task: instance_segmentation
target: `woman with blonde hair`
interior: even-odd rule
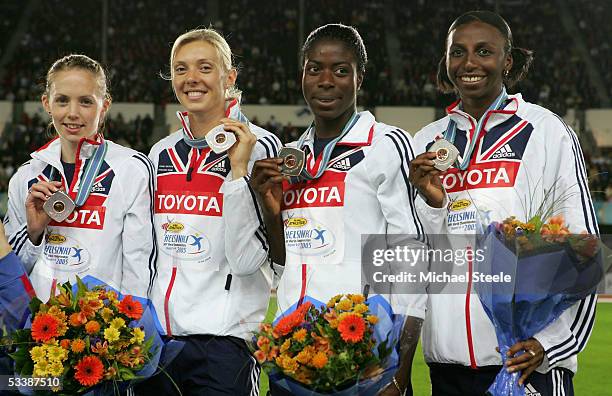
[[[230,47],[222,36],[213,29],[196,29],[183,34],[175,40],[170,56],[171,80],[176,97],[186,111],[176,113],[182,125],[179,130],[157,143],[151,150],[150,157],[156,170],[155,225],[160,254],[157,263],[158,274],[152,295],[166,335],[186,341],[181,353],[165,371],[142,385],[137,391],[143,394],[176,394],[179,389],[183,395],[247,395],[258,390],[259,368],[248,349],[245,341],[264,318],[269,300],[273,270],[268,260],[268,246],[259,208],[249,184],[249,174],[255,160],[276,156],[280,142],[275,136],[249,122],[240,110],[240,92],[235,87],[237,72],[233,65]]]

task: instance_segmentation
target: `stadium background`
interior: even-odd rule
[[[588,169],[590,186],[603,234],[612,231],[612,179],[609,172],[612,167],[612,0],[462,0],[380,0],[360,1],[338,0],[211,0],[194,2],[183,0],[150,1],[140,0],[1,0],[0,5],[0,216],[5,212],[8,181],[18,166],[29,158],[29,153],[49,140],[48,119],[39,102],[46,70],[54,60],[69,53],[83,53],[101,61],[109,73],[113,103],[104,134],[110,139],[147,153],[152,144],[178,126],[173,113],[178,109],[169,83],[159,76],[167,71],[171,44],[178,35],[191,28],[212,26],[223,33],[232,47],[239,70],[238,85],[243,91],[244,110],[253,122],[275,133],[285,142],[295,139],[312,119],[301,95],[299,50],[305,36],[314,28],[324,23],[339,22],[356,26],[364,38],[369,57],[365,80],[358,99],[359,106],[372,111],[383,121],[401,126],[411,133],[442,115],[454,97],[437,93],[435,86],[436,67],[442,53],[447,27],[458,15],[470,9],[497,10],[513,28],[514,45],[535,50],[535,62],[528,78],[512,91],[521,92],[528,101],[540,104],[563,116],[579,135]],[[576,379],[577,394],[608,394],[610,341],[612,322],[612,304],[599,304],[595,331],[586,352],[580,356],[581,370]],[[414,378],[416,395],[427,393],[426,368],[421,358],[416,363]]]

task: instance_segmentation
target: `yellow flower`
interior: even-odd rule
[[[349,299],[344,299],[337,303],[336,308],[339,310],[346,311],[351,309],[353,305],[352,301]]]
[[[144,341],[145,335],[145,333],[138,327],[137,327],[133,329],[133,336],[130,340],[130,343],[140,344]]]
[[[59,307],[55,305],[50,308],[49,307],[48,314],[49,314],[53,315],[57,320],[58,318],[57,330],[58,336],[62,336],[65,335],[68,329],[67,323],[67,317],[64,311],[62,311]]]
[[[114,314],[113,310],[109,308],[106,307],[102,309],[101,314],[102,317],[105,322],[109,322],[112,318]]]
[[[84,298],[86,301],[97,300],[99,296],[99,292],[97,291],[89,291],[85,293]]]
[[[360,314],[364,313],[368,311],[368,306],[362,303],[358,303],[360,304],[355,305],[353,309],[353,312],[357,313],[355,314]]]
[[[57,377],[61,376],[64,370],[64,368],[63,364],[59,361],[53,361],[49,367],[48,371],[51,376]]]
[[[373,315],[368,315],[366,318],[368,322],[372,324],[373,325],[377,324],[379,319],[378,318],[377,316]]]
[[[120,318],[116,318],[110,321],[110,327],[112,327],[116,329],[120,329],[125,326],[125,322],[124,319]]]
[[[38,362],[34,365],[33,376],[38,377],[46,377],[48,374],[49,367],[49,363],[45,360],[41,360],[43,361]]]
[[[301,328],[293,334],[293,339],[299,342],[303,342],[305,339],[307,334],[307,330],[303,328]]]
[[[332,307],[334,307],[337,302],[342,298],[342,295],[337,295],[333,297],[328,301],[327,306],[331,308]]]
[[[106,295],[110,302],[114,304],[118,303],[118,297],[116,293],[112,291],[109,291]]]
[[[356,304],[361,304],[365,301],[365,297],[363,295],[359,294],[349,294],[348,296],[353,303]]]
[[[290,347],[291,345],[291,341],[292,340],[288,339],[281,345],[280,350],[280,352],[283,353],[287,351]]]
[[[47,353],[49,360],[54,361],[64,361],[68,356],[68,351],[65,349],[59,346],[50,346],[48,349]]]
[[[31,357],[33,361],[37,363],[45,359],[46,355],[46,353],[45,349],[41,346],[35,346],[30,352]]]
[[[114,342],[118,340],[120,336],[119,332],[116,328],[110,327],[104,330],[104,338],[110,342]]]
[[[295,358],[291,358],[287,356],[281,356],[276,359],[277,366],[278,364],[285,372],[290,373],[295,373],[299,366],[299,364]]]

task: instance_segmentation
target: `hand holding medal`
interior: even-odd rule
[[[283,147],[279,152],[279,156],[283,161],[280,167],[280,171],[283,175],[296,177],[300,175],[304,166],[305,159],[305,155],[304,151],[296,148],[288,147]]]
[[[428,151],[436,154],[435,158],[433,158],[435,168],[441,171],[445,171],[451,167],[456,161],[459,155],[459,151],[453,144],[448,141],[444,139],[439,139],[433,143]]]

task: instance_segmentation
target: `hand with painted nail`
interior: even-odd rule
[[[40,244],[42,236],[46,227],[51,220],[50,218],[43,209],[44,203],[50,198],[52,194],[60,190],[63,190],[62,183],[58,181],[47,182],[45,181],[41,181],[32,185],[27,195],[25,203],[26,211],[28,236],[31,242],[37,245]]]

